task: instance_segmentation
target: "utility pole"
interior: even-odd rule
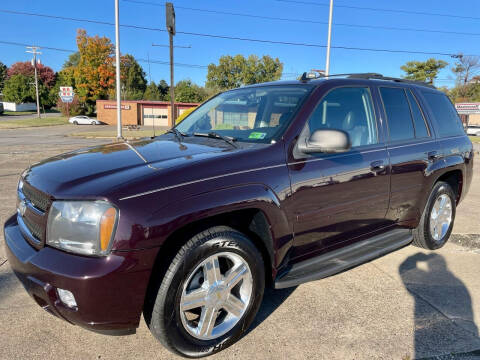
[[[39,96],[38,83],[37,62],[37,55],[41,54],[42,53],[38,51],[41,47],[31,46],[27,46],[27,49],[31,49],[26,51],[28,53],[32,53],[33,55],[32,64],[34,67],[35,86],[36,92],[36,101],[37,113],[37,117],[40,118],[40,105]]]
[[[331,37],[332,24],[333,12],[333,0],[330,0],[329,18],[328,29],[327,49],[326,56],[326,64],[325,75],[328,76],[330,71],[330,57]]]
[[[119,0],[115,0],[115,39],[116,45],[115,49],[116,59],[116,89],[117,111],[117,139],[119,140],[123,139],[122,132],[121,106],[121,85],[120,62],[120,45],[119,22]]]
[[[176,118],[175,106],[174,83],[174,54],[173,37],[176,33],[175,26],[175,13],[173,3],[166,2],[166,27],[169,34],[170,59],[170,97],[171,117],[172,127],[174,127]]]

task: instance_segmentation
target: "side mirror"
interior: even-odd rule
[[[298,149],[302,152],[307,154],[312,153],[333,153],[344,152],[348,151],[351,147],[349,136],[345,131],[340,130],[326,129],[317,130],[311,134],[310,138],[300,141],[298,145]]]

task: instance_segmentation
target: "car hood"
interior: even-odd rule
[[[124,142],[83,149],[59,155],[45,160],[31,166],[23,175],[26,181],[40,190],[57,198],[69,198],[102,197],[116,187],[120,187],[142,178],[165,173],[171,168],[187,166],[193,162],[200,161],[234,151],[239,151],[239,149],[220,147],[216,140],[206,143],[179,143],[170,139],[160,139],[156,138],[132,142]]]

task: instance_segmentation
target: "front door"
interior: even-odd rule
[[[385,226],[385,217],[388,206],[390,185],[388,156],[384,142],[380,140],[379,133],[371,91],[368,86],[337,87],[329,91],[319,102],[307,121],[305,127],[300,135],[301,140],[318,129],[336,129],[346,131],[349,135],[352,147],[348,152],[333,154],[320,153],[307,155],[300,153],[296,147],[294,153],[288,164],[291,179],[292,193],[289,203],[291,207],[289,212],[293,215],[294,231],[295,237],[292,258],[309,256],[346,241],[354,241],[361,236]]]

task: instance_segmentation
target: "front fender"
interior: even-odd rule
[[[291,244],[293,235],[292,226],[289,222],[286,215],[281,207],[279,199],[272,189],[262,184],[249,184],[225,188],[192,196],[170,203],[151,214],[147,221],[151,242],[148,246],[161,246],[168,237],[176,231],[189,224],[219,215],[238,210],[255,209],[262,211],[269,225],[271,244],[265,244],[273,262],[273,266],[278,265],[281,260]]]

